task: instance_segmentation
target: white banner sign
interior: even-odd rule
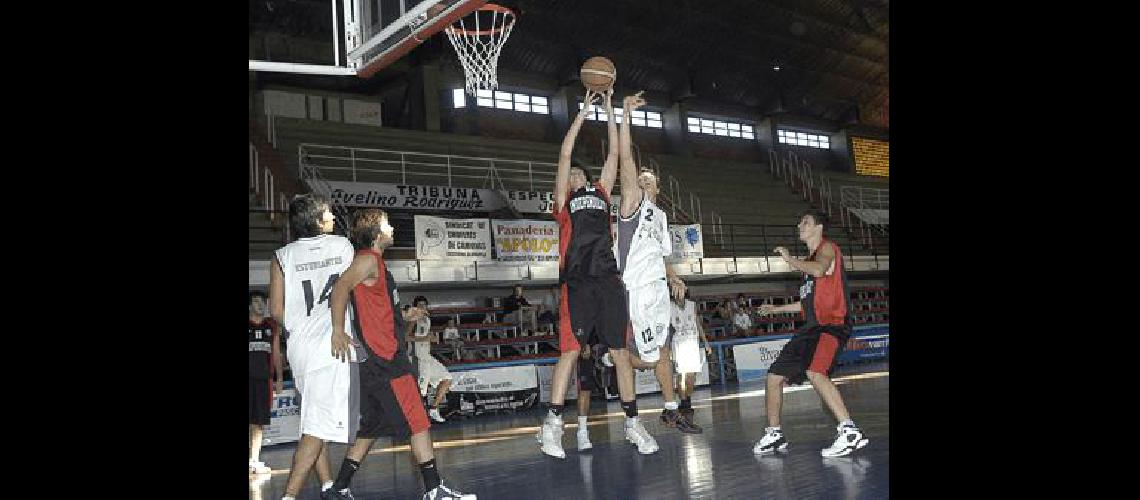
[[[540,402],[550,402],[552,389],[553,370],[556,365],[535,365],[540,389]],[[577,366],[569,379],[564,401],[570,401],[572,406],[578,397]]]
[[[510,201],[519,212],[524,213],[552,213],[554,204],[552,192],[514,191],[497,191]]]
[[[416,258],[423,260],[445,260],[449,259],[470,260],[491,260],[491,241],[489,229],[489,221],[485,219],[449,219],[431,216],[422,216],[414,216],[416,251]]]
[[[503,208],[504,204],[502,197],[493,190],[470,188],[455,188],[439,186],[409,185],[357,182],[333,181],[318,183],[306,180],[313,191],[328,197],[334,202],[353,207],[372,207],[384,209],[427,210],[490,211]]]
[[[654,370],[634,370],[635,374],[635,388],[636,394],[643,394],[656,392],[660,392],[661,388]],[[702,362],[701,371],[696,375],[694,385],[695,386],[709,385],[708,362]],[[701,350],[701,355],[704,356],[703,346]]]
[[[559,228],[555,221],[502,220],[491,221],[498,261],[520,261],[559,262]]]
[[[762,379],[766,374],[769,368],[781,352],[788,339],[777,340],[735,345],[733,351],[739,381]]]
[[[670,225],[669,230],[672,241],[672,248],[673,252],[669,259],[676,260],[694,258],[703,258],[703,236],[700,223],[690,225]]]
[[[538,387],[535,365],[522,365],[453,372],[454,378],[451,391],[459,393],[478,392],[504,392],[534,389]]]
[[[336,181],[317,183],[306,180],[310,189],[346,206],[355,207],[371,207],[387,209],[476,211],[493,211],[505,208],[508,199],[520,213],[552,213],[553,197],[549,192],[511,191],[426,185],[410,185],[379,183]]]
[[[263,445],[271,445],[298,441],[300,437],[300,409],[295,389],[287,389],[279,393],[275,393],[271,401],[270,412],[270,425],[264,428]]]

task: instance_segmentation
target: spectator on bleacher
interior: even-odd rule
[[[712,318],[715,319],[721,319],[727,322],[731,322],[732,316],[732,302],[728,299],[724,299],[715,307]]]
[[[528,328],[531,334],[536,328],[536,322],[535,309],[523,295],[523,285],[515,285],[513,291],[512,295],[504,298],[502,304],[504,311],[503,322],[518,325],[521,332],[524,328]]]
[[[428,309],[428,300],[423,296],[418,296],[413,299],[412,307],[405,317],[411,318],[407,323],[408,333],[407,340],[413,342],[415,347],[414,351],[419,375],[419,383],[421,395],[426,395],[430,386],[436,386],[436,395],[429,412],[430,419],[441,423],[446,421],[440,413],[440,405],[446,401],[446,396],[452,381],[452,376],[439,360],[431,355],[431,343],[439,343],[439,334],[431,331],[431,321]]]
[[[461,336],[455,322],[455,319],[449,319],[446,327],[443,331],[442,337],[444,342],[454,349],[455,353],[455,360],[461,360],[462,358],[461,354],[463,343]]]
[[[735,327],[736,331],[744,335],[748,335],[752,328],[753,324],[751,316],[751,312],[752,308],[749,304],[748,300],[743,294],[739,294],[735,303],[732,318],[732,322]]]

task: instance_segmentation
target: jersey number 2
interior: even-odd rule
[[[311,316],[311,312],[314,306],[314,295],[311,280],[304,280],[302,283],[304,290],[305,299],[307,308],[307,316]],[[331,294],[332,288],[339,276],[339,273],[335,273],[330,275],[319,298],[316,303],[319,304],[323,303],[328,300]]]

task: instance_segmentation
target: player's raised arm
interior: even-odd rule
[[[620,129],[620,169],[623,188],[620,215],[628,218],[639,205],[643,196],[643,192],[637,182],[639,167],[636,163],[632,151],[632,142],[630,129],[632,112],[646,103],[641,97],[643,90],[635,94],[624,98],[623,103],[623,113],[624,119]]]
[[[572,123],[564,138],[559,158],[554,190],[555,207],[559,210],[564,206],[567,199],[569,186],[569,173],[574,145],[578,134],[586,115],[590,110],[597,97],[597,93],[587,90],[584,105]]]
[[[607,156],[602,169],[599,182],[600,182],[607,195],[612,195],[613,188],[616,178],[618,169],[619,141],[617,127],[615,123],[612,101],[613,88],[604,92],[604,105],[606,109],[607,117],[607,130],[609,146]],[[623,124],[629,123],[628,116],[623,122]],[[625,185],[623,177],[623,186]]]

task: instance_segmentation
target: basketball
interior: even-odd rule
[[[600,56],[590,57],[582,66],[580,73],[582,83],[587,89],[597,92],[602,92],[611,89],[616,79],[616,69],[613,63],[607,58]]]

